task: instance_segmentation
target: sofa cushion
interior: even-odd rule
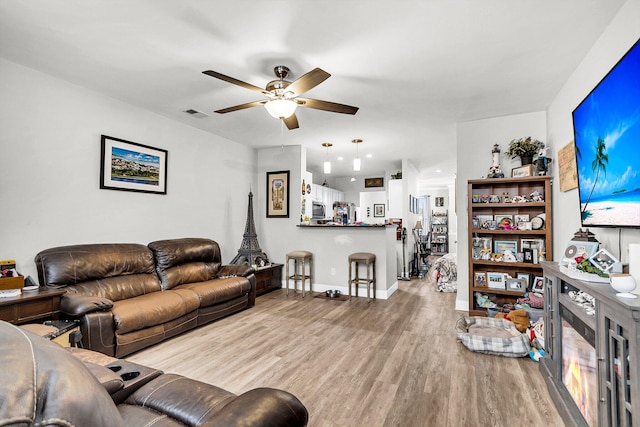
[[[155,261],[152,253],[146,246],[138,244],[88,244],[59,247],[45,250],[36,255],[35,261],[37,266],[40,283],[49,287],[66,287],[68,292],[104,298],[115,301],[140,295],[160,290],[160,284],[155,271]]]
[[[123,334],[153,326],[159,325],[178,318],[190,312],[197,310],[200,304],[200,300],[197,294],[190,290],[186,289],[178,289],[152,293],[115,302],[112,310],[117,334]]]
[[[148,246],[155,256],[156,270],[161,282],[163,289],[171,289],[177,285],[204,281],[212,279],[217,275],[221,265],[221,255],[219,245],[214,240],[199,238],[183,238],[151,242]]]
[[[230,277],[228,278],[219,278],[204,282],[192,283],[176,287],[175,290],[182,289],[187,289],[192,291],[197,294],[200,299],[200,306],[205,307],[217,304],[248,294],[251,290],[251,285],[249,281],[246,277]]]

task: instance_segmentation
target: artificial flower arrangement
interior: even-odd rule
[[[508,149],[504,153],[505,155],[511,157],[513,160],[517,157],[532,157],[537,154],[538,154],[539,150],[545,147],[545,144],[542,142],[529,136],[529,137],[517,139],[513,139],[509,144]]]

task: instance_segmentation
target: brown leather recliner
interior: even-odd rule
[[[73,245],[46,249],[37,254],[35,258],[40,284],[48,287],[63,288],[68,292],[61,297],[61,310],[65,317],[79,320],[84,347],[112,356],[121,357],[157,343],[198,326],[253,306],[255,302],[255,277],[253,268],[241,265],[222,265],[219,245],[213,240],[201,238],[184,238],[153,242],[148,245],[122,243]]]
[[[138,386],[127,386],[127,376],[121,376],[106,367],[82,362],[67,350],[48,340],[0,320],[0,364],[3,368],[0,384],[0,425],[23,426],[70,426],[113,427],[156,426],[224,427],[237,426],[253,427],[264,426],[305,426],[308,420],[307,410],[296,397],[285,391],[267,388],[254,389],[238,396],[214,386],[177,375],[165,374],[149,368],[149,380]],[[127,397],[117,405],[113,397],[125,391]]]

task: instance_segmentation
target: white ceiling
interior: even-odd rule
[[[307,148],[309,169],[318,173],[325,158],[324,142],[334,143],[329,152],[336,176],[349,176],[351,160],[355,155],[354,138],[361,138],[362,178],[400,169],[402,158],[409,159],[431,183],[451,180],[455,172],[455,122],[544,110],[622,5],[625,0],[392,0],[278,0],[273,1],[139,0],[1,0],[0,5],[0,56],[251,147],[272,147],[301,144]],[[260,107],[219,115],[213,110],[262,99],[261,94],[206,76],[201,71],[211,69],[261,87],[275,78],[273,66],[288,65],[292,80],[318,66],[333,75],[304,96],[361,107],[355,116],[300,108],[297,113],[301,128],[289,131]],[[181,111],[191,108],[210,114],[205,118],[193,118]],[[344,162],[335,161],[342,154]]]

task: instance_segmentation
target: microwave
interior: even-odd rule
[[[312,219],[325,219],[326,217],[326,205],[322,202],[317,201],[313,201],[312,204]]]

